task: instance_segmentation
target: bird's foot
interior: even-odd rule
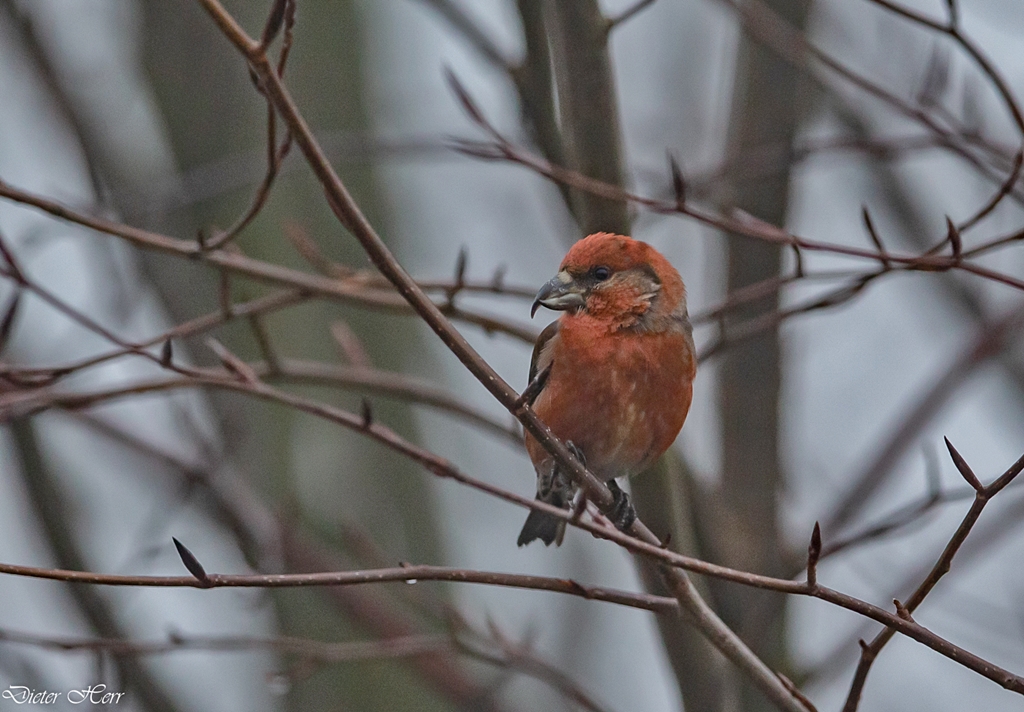
[[[607,515],[616,528],[622,531],[628,531],[637,517],[636,512],[626,492],[622,490],[614,480],[611,480],[607,483],[613,497],[613,504]]]
[[[566,447],[575,458],[586,468],[586,459],[581,449],[570,440],[566,441]]]

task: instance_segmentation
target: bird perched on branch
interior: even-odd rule
[[[592,473],[608,483],[616,500],[613,520],[623,530],[636,518],[625,494],[614,482],[615,478],[629,477],[651,466],[677,437],[690,407],[696,359],[682,279],[669,262],[651,246],[624,236],[598,232],[577,242],[566,255],[555,277],[539,289],[530,316],[541,306],[565,312],[541,333],[535,346],[530,368],[531,390],[536,391],[533,410]],[[537,499],[561,508],[570,509],[577,488],[539,443],[527,433],[525,445],[537,473]],[[546,545],[563,540],[566,522],[534,509],[529,515],[517,542],[520,547],[540,538]]]

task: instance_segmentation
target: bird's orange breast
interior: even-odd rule
[[[635,474],[649,466],[672,444],[681,429],[690,405],[695,364],[689,338],[681,331],[650,333],[625,329],[611,330],[584,315],[564,319],[551,351],[552,367],[547,383],[534,404],[535,411],[562,441],[571,441],[583,452],[590,470],[605,480]],[[528,435],[526,445],[536,467],[550,456]]]

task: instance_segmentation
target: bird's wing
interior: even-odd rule
[[[540,334],[537,340],[532,354],[529,372],[528,383],[532,383],[539,372],[548,367],[552,362],[554,347],[557,342],[560,320],[556,320],[546,327]]]

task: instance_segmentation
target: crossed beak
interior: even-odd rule
[[[567,271],[561,271],[552,279],[545,284],[538,292],[531,308],[531,316],[532,318],[540,305],[553,310],[558,310],[562,311],[578,309],[584,307],[586,302],[584,291],[572,278]]]

